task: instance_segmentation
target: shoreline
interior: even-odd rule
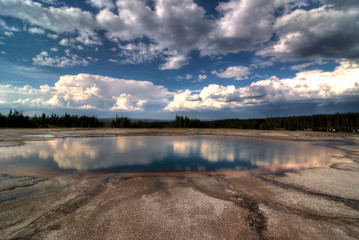
[[[196,172],[166,173],[112,173],[108,174],[96,173],[78,173],[49,178],[12,176],[0,174],[0,219],[1,239],[25,238],[42,239],[72,239],[76,238],[109,239],[137,239],[142,238],[165,239],[214,239],[234,239],[238,237],[245,239],[286,239],[290,238],[303,239],[313,238],[320,239],[359,239],[359,152],[358,145],[340,146],[332,146],[347,152],[331,166],[296,170],[278,175],[271,173],[266,174],[245,172],[209,173]],[[0,146],[5,147],[32,141],[46,140],[69,137],[87,137],[157,135],[224,135],[295,141],[323,141],[328,140],[351,141],[359,145],[359,135],[354,133],[337,133],[218,129],[138,129],[1,129],[0,134]]]

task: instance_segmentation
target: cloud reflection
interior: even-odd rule
[[[301,166],[312,167],[330,164],[333,155],[342,155],[341,151],[304,142],[277,141],[259,140],[251,138],[244,138],[224,136],[125,136],[121,137],[97,138],[69,138],[58,140],[28,142],[25,146],[2,148],[0,152],[0,166],[16,164],[46,167],[55,169],[92,170],[125,171],[175,171],[194,170],[205,171],[228,170],[238,170],[252,168],[286,166],[293,168],[297,168]]]

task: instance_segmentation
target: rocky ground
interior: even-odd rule
[[[95,174],[77,173],[39,177],[0,175],[0,239],[359,239],[359,149],[357,145],[336,147],[346,151],[346,155],[338,158],[336,163],[324,167],[299,170],[278,175],[270,174],[259,174],[255,172],[223,174],[200,173],[124,174]],[[133,130],[109,129],[87,130],[74,129],[68,130],[61,129],[17,130],[8,129],[0,131],[0,145],[4,147],[21,144],[30,140],[42,140],[57,137],[87,137],[125,135],[161,135],[174,134],[178,135],[211,134],[251,136],[273,139],[296,140],[350,140],[359,144],[359,134],[271,131],[207,130],[157,130],[143,129]]]

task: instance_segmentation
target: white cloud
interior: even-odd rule
[[[115,7],[115,5],[112,0],[87,0],[88,3],[93,6],[100,9],[104,8],[108,8],[111,9]]]
[[[308,63],[299,64],[291,66],[290,69],[295,70],[302,70],[306,68],[315,64],[317,63],[314,62],[306,62]]]
[[[150,20],[154,24],[151,19],[151,10],[146,6],[144,2],[135,0],[133,1],[121,1],[117,2],[118,6],[118,15],[114,14],[113,12],[106,8],[102,10],[97,14],[96,19],[102,28],[107,30],[107,35],[109,39],[114,40],[120,39],[124,41],[142,37],[145,32],[145,26],[146,24],[150,25]]]
[[[5,31],[4,34],[9,37],[11,37],[15,35],[11,32]]]
[[[319,70],[299,72],[293,79],[279,79],[275,77],[253,83],[246,87],[236,88],[233,86],[222,86],[214,84],[208,86],[202,89],[199,94],[194,94],[189,90],[177,93],[174,98],[164,109],[168,111],[177,111],[213,109],[239,109],[251,106],[255,106],[267,104],[301,101],[313,102],[319,105],[330,103],[350,102],[353,97],[359,98],[359,64],[348,61],[342,61],[340,65],[332,72],[326,72]]]
[[[91,61],[96,62],[98,61],[98,58],[93,58],[89,56],[86,58]]]
[[[118,63],[119,61],[115,59],[108,59],[109,62]]]
[[[60,45],[65,46],[74,46],[74,44],[72,41],[71,43],[69,39],[61,39],[59,42]]]
[[[111,109],[113,111],[119,110],[122,111],[142,111],[145,109],[143,108],[147,101],[142,99],[138,97],[135,97],[129,94],[124,94],[126,93],[122,94],[118,97],[114,97],[114,99],[117,101]]]
[[[185,78],[188,80],[193,78],[194,77],[190,74],[186,74]]]
[[[33,58],[33,64],[40,66],[47,66],[64,68],[78,66],[76,65],[86,66],[90,64],[90,63],[87,59],[82,58],[75,54],[72,54],[69,50],[65,50],[66,56],[59,57],[57,56],[53,57],[49,56],[48,52],[44,51],[43,51]]]
[[[89,40],[91,42],[87,42],[85,39],[84,43],[82,39],[72,39],[64,38],[59,41],[60,46],[61,45],[64,46],[69,47],[80,50],[84,50],[83,46],[79,45],[76,45],[77,42],[80,42],[86,45],[93,45],[95,44],[100,45],[100,43],[92,42]]]
[[[207,79],[207,75],[203,74],[199,74],[197,78],[199,80],[197,81],[202,81],[206,79]]]
[[[83,74],[62,76],[53,86],[45,85],[35,88],[30,86],[18,87],[10,85],[0,85],[0,91],[1,107],[12,108],[48,108],[59,109],[63,108],[76,109],[94,109],[106,111],[146,111],[151,106],[157,106],[157,110],[162,109],[166,111],[209,110],[231,109],[236,110],[244,109],[250,106],[261,106],[269,104],[280,104],[298,102],[314,103],[320,106],[331,103],[348,103],[359,98],[359,64],[348,61],[343,61],[332,73],[318,70],[298,72],[294,78],[280,79],[273,77],[253,83],[245,87],[223,86],[212,84],[197,92],[189,90],[181,91],[175,94],[171,93],[164,87],[155,85],[151,82],[119,79],[95,75]]]
[[[58,48],[54,47],[49,49],[52,51],[55,52],[59,51],[58,50]]]
[[[174,78],[178,81],[185,80],[183,79],[189,80],[194,78],[191,74],[187,74],[183,76],[179,75]]]
[[[157,86],[150,82],[120,79],[113,78],[96,75],[82,74],[72,75],[61,76],[54,86],[42,85],[38,89],[30,86],[18,87],[10,85],[0,85],[0,98],[4,100],[1,106],[14,107],[23,107],[50,108],[91,109],[95,109],[107,111],[140,111],[144,110],[147,104],[160,106],[158,108],[163,108],[172,94],[167,91],[167,89],[161,86]]]
[[[138,43],[138,44],[129,43],[125,45],[119,45],[119,48],[122,50],[119,56],[124,59],[120,62],[123,63],[138,64],[146,62],[150,62],[155,59],[161,57],[162,53],[162,49],[158,48],[158,46],[151,44]]]
[[[35,34],[44,34],[45,32],[43,29],[34,27],[32,27],[28,29],[29,32]]]
[[[49,33],[48,35],[47,33],[47,37],[51,38],[55,40],[59,37],[58,36],[57,34],[53,34]]]
[[[218,72],[215,70],[211,72],[213,74],[221,78],[233,78],[237,80],[243,80],[248,79],[248,75],[250,74],[248,67],[242,66],[231,66],[226,69],[226,70]]]
[[[99,29],[98,25],[94,17],[90,12],[84,11],[78,8],[68,7],[45,7],[40,3],[29,0],[11,0],[13,1],[0,0],[0,15],[14,17],[22,20],[32,25],[58,33],[73,33],[77,32],[83,39],[88,39],[97,38],[96,30]]]
[[[15,107],[18,105],[22,105],[25,104],[30,107],[34,107],[36,104],[38,96],[37,94],[39,91],[32,88],[31,86],[27,85],[23,87],[18,87],[11,85],[0,85],[0,99],[2,99],[3,100],[1,104],[2,106]]]
[[[176,69],[178,69],[188,64],[188,58],[187,56],[182,54],[180,54],[176,55],[170,56],[166,58],[166,63],[162,64],[160,67],[161,70]]]
[[[85,45],[102,45],[102,43],[99,37],[95,35],[89,36],[83,35],[81,35],[73,39],[74,40],[79,42]]]
[[[252,59],[252,63],[253,62],[250,66],[252,68],[264,68],[269,66],[273,66],[275,61],[278,60],[274,57],[269,58],[271,59],[256,58]]]

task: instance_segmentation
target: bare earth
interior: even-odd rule
[[[251,172],[206,173],[122,174],[97,174],[77,173],[67,174],[49,173],[27,174],[36,176],[12,176],[20,174],[13,169],[6,171],[0,168],[0,209],[0,239],[359,239],[359,146],[335,146],[346,151],[345,157],[338,157],[336,162],[330,166],[298,170],[280,175]],[[162,130],[144,129],[125,130],[121,129],[97,129],[93,130],[69,129],[3,129],[0,133],[0,146],[4,147],[23,144],[27,141],[42,140],[65,137],[91,137],[125,135],[190,135],[202,134],[233,135],[288,140],[351,140],[359,144],[359,134],[345,133],[291,132],[283,131],[250,131],[226,129],[211,130],[185,129],[166,129]]]

